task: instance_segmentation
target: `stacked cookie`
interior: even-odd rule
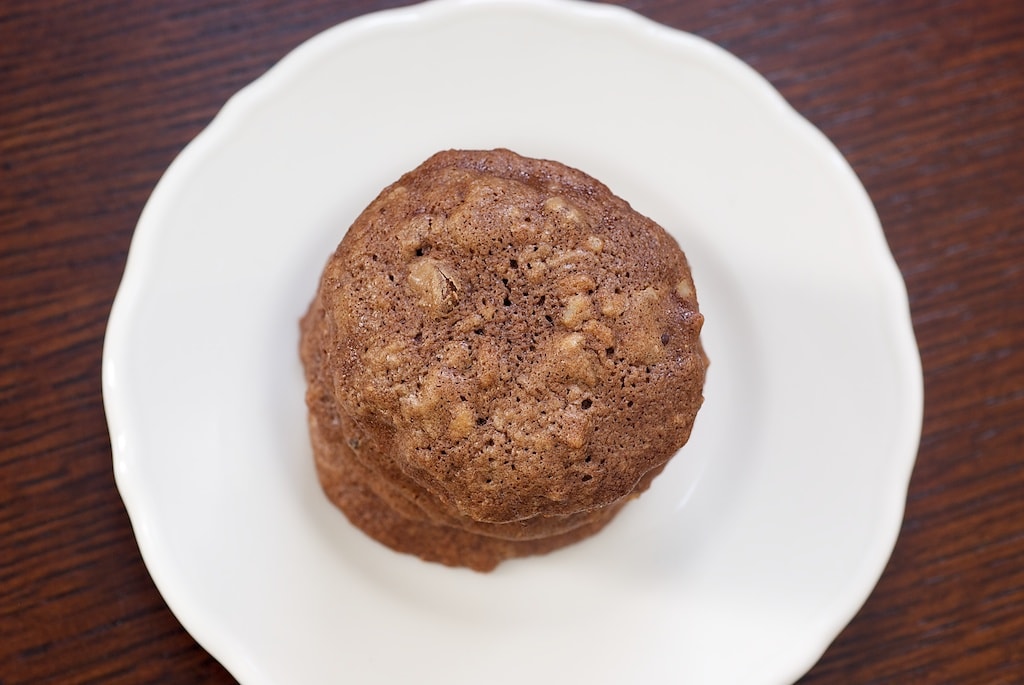
[[[307,376],[310,431],[319,479],[328,497],[365,533],[394,549],[441,563],[488,571],[504,559],[550,551],[600,531],[630,498],[644,490],[687,439],[702,398],[706,361],[699,338],[702,321],[686,259],[670,235],[588,175],[554,162],[524,158],[506,150],[440,152],[384,190],[353,224],[325,268],[319,289],[301,325],[301,354]]]

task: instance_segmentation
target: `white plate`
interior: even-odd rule
[[[197,640],[244,683],[432,683],[659,682],[768,684],[795,680],[813,664],[870,593],[895,543],[918,441],[922,407],[921,373],[904,287],[866,193],[837,151],[759,76],[728,53],[698,38],[665,28],[622,9],[567,1],[441,0],[346,22],[305,43],[233,100],[168,169],[141,216],[109,324],[102,377],[117,478],[146,563],[170,607]],[[377,191],[438,149],[500,147],[559,160],[589,172],[674,233],[692,261],[712,364],[693,439],[653,488],[597,537],[549,556],[508,562],[488,576],[426,563],[382,548],[359,533],[319,493],[307,440],[296,323],[314,291],[321,267],[349,223]]]

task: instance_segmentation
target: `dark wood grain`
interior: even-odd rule
[[[0,6],[0,567],[0,683],[228,683],[231,677],[184,632],[158,594],[144,567],[114,484],[100,389],[100,362],[104,330],[136,219],[150,191],[175,154],[209,121],[224,101],[303,40],[342,20],[396,3],[373,0],[135,3],[120,0],[8,0]],[[924,367],[926,401],[922,442],[900,538],[883,578],[863,609],[801,683],[1022,683],[1024,673],[1024,3],[1002,0],[943,2],[633,0],[626,5],[660,22],[706,36],[757,68],[844,152],[871,195],[907,285]]]

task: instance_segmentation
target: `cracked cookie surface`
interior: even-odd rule
[[[525,158],[506,150],[440,152],[384,190],[357,219],[326,266],[316,297],[302,323],[302,356],[308,380],[311,431],[319,476],[329,496],[362,530],[391,547],[444,563],[487,570],[504,558],[548,551],[596,532],[631,497],[641,492],[687,439],[700,404],[707,361],[698,338],[703,321],[685,256],[668,233],[586,174],[554,162]]]

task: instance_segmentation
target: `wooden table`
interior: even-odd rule
[[[0,9],[0,515],[0,683],[223,683],[232,679],[181,627],[160,598],[143,564],[114,483],[100,388],[101,343],[136,219],[153,186],[176,153],[207,124],[223,102],[303,40],[342,20],[397,3],[390,0],[253,1],[183,0],[171,3],[51,0],[5,0]],[[758,69],[844,152],[871,195],[907,285],[924,367],[926,401],[922,441],[899,543],[873,596],[802,683],[1024,683],[1024,27],[1024,3],[1013,0],[875,2],[755,0],[633,0],[626,4],[653,19],[710,38]]]

